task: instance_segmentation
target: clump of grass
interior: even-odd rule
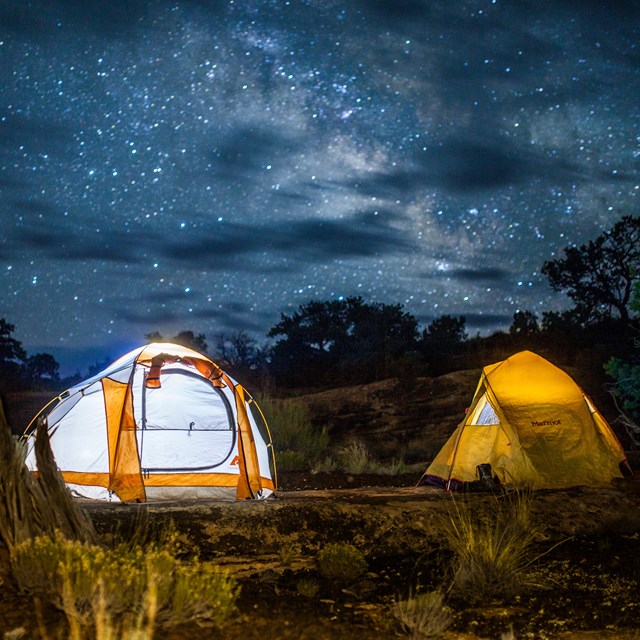
[[[90,630],[85,627],[70,625],[69,640],[81,640],[85,637],[95,637],[95,640],[153,640],[157,609],[157,593],[154,584],[148,589],[142,609],[139,613],[115,617],[108,612],[108,603],[102,586],[98,585],[97,589],[98,595],[94,613],[95,621],[94,626],[95,636],[90,636]],[[50,636],[40,631],[44,640],[49,640]]]
[[[317,429],[311,422],[306,405],[297,399],[271,400],[261,397],[260,403],[273,436],[274,448],[279,470],[288,471],[308,469],[325,457],[329,443],[329,436],[326,428]]]
[[[173,570],[173,580],[169,579],[165,592],[159,590],[158,598],[160,606],[157,618],[163,627],[172,627],[188,622],[206,626],[210,625],[221,626],[229,617],[235,606],[235,602],[239,591],[235,580],[227,572],[222,572],[208,564],[198,562],[185,565],[177,564]],[[155,572],[153,583],[161,587],[168,580],[165,573]]]
[[[134,547],[120,545],[110,549],[57,537],[40,536],[31,541],[19,544],[14,548],[11,559],[14,577],[21,590],[50,602],[65,613],[72,638],[80,639],[88,628],[95,627],[113,628],[113,620],[121,620],[138,628],[152,629],[156,624],[163,628],[170,628],[187,622],[202,625],[222,625],[233,609],[239,588],[233,578],[209,565],[196,560],[189,563],[180,562],[167,549]]]
[[[378,463],[376,472],[380,475],[388,475],[392,476],[410,472],[409,471],[409,467],[402,458],[396,459],[394,458],[387,464]],[[422,468],[423,464],[419,466]]]
[[[488,600],[494,598],[511,598],[531,583],[526,570],[536,558],[534,547],[536,532],[531,516],[533,497],[532,491],[525,490],[502,495],[493,499],[488,512],[476,509],[468,502],[454,502],[454,508],[445,522],[446,540],[454,555],[453,579],[450,587],[470,601]]]
[[[370,457],[369,452],[365,444],[358,440],[351,440],[338,450],[338,460],[340,468],[349,473],[355,474],[359,474],[371,471],[372,461]]]
[[[377,474],[394,475],[406,471],[406,466],[402,460],[394,460],[389,465],[384,465],[372,458],[365,443],[355,439],[349,440],[346,444],[335,451],[335,456],[329,455],[330,438],[326,427],[318,428],[311,423],[307,406],[297,399],[291,398],[282,400],[270,399],[262,397],[260,403],[273,436],[274,447],[278,468],[282,471],[292,471],[309,470],[313,473],[329,473],[339,470],[352,474],[372,473]]]
[[[314,599],[317,595],[319,591],[319,586],[318,582],[310,578],[306,578],[302,577],[297,583],[296,588],[298,594],[306,598],[310,599]]]
[[[3,638],[3,640],[22,640],[27,638],[27,633],[26,629],[22,626],[21,626],[9,631],[5,631]]]
[[[331,543],[324,546],[319,552],[316,559],[320,573],[324,577],[342,583],[349,583],[357,580],[360,576],[366,572],[368,566],[364,555],[356,548],[352,545],[347,543]]]
[[[356,439],[351,439],[345,445],[338,449],[336,467],[348,473],[355,474],[359,474],[368,473],[382,475],[396,475],[406,471],[407,467],[402,459],[396,459],[392,460],[387,464],[380,462],[372,457],[365,443]]]
[[[327,473],[331,473],[337,469],[337,464],[335,459],[327,455],[322,459],[315,462],[311,467],[311,474]]]
[[[450,610],[444,606],[444,596],[439,590],[416,595],[410,595],[407,599],[395,601],[393,608],[393,614],[399,625],[401,632],[413,640],[436,637],[443,634],[452,623],[453,617]]]

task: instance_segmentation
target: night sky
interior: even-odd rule
[[[400,303],[424,326],[442,314],[465,315],[469,335],[509,328],[516,310],[556,310],[569,306],[567,297],[552,292],[539,267],[567,246],[595,238],[625,214],[638,215],[640,147],[640,2],[458,0],[199,0],[183,1],[101,0],[0,0],[0,316],[13,323],[27,353],[52,352],[67,374],[140,345],[149,331],[204,333],[212,347],[215,334],[244,330],[262,343],[270,326],[305,302],[360,294],[367,302]]]

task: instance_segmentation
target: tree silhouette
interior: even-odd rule
[[[59,365],[51,354],[41,353],[28,357],[21,342],[12,336],[16,326],[0,318],[0,389],[17,389],[24,388],[35,383],[48,386],[59,382]]]
[[[537,315],[531,311],[518,311],[514,313],[513,322],[509,329],[510,336],[530,336],[539,334],[540,330]]]
[[[549,280],[551,287],[556,291],[564,291],[574,303],[575,318],[584,324],[596,323],[601,320],[617,317],[626,323],[630,320],[629,305],[634,283],[640,275],[640,217],[625,216],[608,231],[602,234],[596,239],[578,247],[565,247],[563,258],[547,261],[543,265],[541,271]]]
[[[423,340],[434,343],[449,343],[455,345],[462,343],[467,339],[466,328],[466,318],[463,316],[455,317],[445,314],[433,320],[423,332]]]
[[[230,334],[220,333],[216,336],[216,341],[213,360],[226,371],[244,383],[250,382],[252,390],[265,383],[268,355],[264,348],[258,348],[256,341],[243,330],[239,330]]]
[[[415,348],[417,336],[417,322],[411,314],[404,312],[401,305],[389,305],[380,303],[368,304],[360,297],[349,298],[323,302],[313,301],[299,306],[297,310],[289,316],[282,314],[281,319],[268,333],[268,337],[281,337],[271,350],[271,371],[280,383],[302,385],[324,383],[339,376],[343,380],[362,381],[388,376],[394,361]]]
[[[49,383],[56,383],[60,380],[59,371],[59,365],[52,355],[45,353],[39,353],[27,358],[26,363],[26,373],[28,380],[34,383],[42,382]]]
[[[459,350],[468,337],[466,331],[466,318],[462,316],[456,317],[446,314],[433,320],[422,333],[420,344],[420,350],[429,367],[432,374],[439,374],[450,368],[451,359]]]
[[[251,368],[255,365],[258,358],[258,351],[255,339],[251,338],[245,331],[240,330],[229,334],[221,333],[216,336],[216,344],[215,348],[216,358],[219,364],[225,367],[238,368],[242,367]]]
[[[168,341],[164,337],[158,330],[145,334],[145,339],[150,343],[162,343]]]
[[[206,342],[206,338],[204,334],[200,333],[196,335],[188,329],[187,331],[182,331],[172,338],[171,342],[190,348],[202,354],[206,354],[208,350],[208,346]]]
[[[21,363],[26,357],[26,353],[22,346],[21,342],[11,336],[15,329],[15,325],[8,323],[4,318],[0,320],[0,366],[4,367],[11,363]]]
[[[11,335],[15,330],[15,326],[9,323],[4,319],[0,319],[0,388],[18,388],[24,384],[23,365],[26,355],[21,343]]]

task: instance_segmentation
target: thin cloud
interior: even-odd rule
[[[479,269],[456,269],[444,272],[440,272],[440,275],[445,275],[453,279],[470,282],[497,283],[505,282],[508,278],[512,277],[508,270],[497,268],[488,267]]]
[[[413,245],[404,234],[373,214],[368,212],[353,216],[345,220],[308,219],[290,222],[280,221],[251,225],[226,223],[212,229],[203,237],[176,243],[166,243],[161,249],[164,256],[194,268],[205,268],[213,270],[225,269],[234,264],[233,260],[245,256],[253,256],[252,264],[236,264],[238,268],[253,269],[267,258],[287,257],[299,263],[321,264],[337,258],[343,259],[401,253],[412,249]]]
[[[58,225],[52,230],[43,230],[32,224],[16,232],[16,236],[21,252],[34,250],[44,253],[48,258],[70,262],[80,261],[84,262],[97,260],[107,262],[133,264],[140,263],[143,259],[145,245],[153,246],[153,237],[142,237],[113,230],[102,233],[94,233],[90,235],[76,231],[69,224],[65,227]]]
[[[109,0],[92,0],[88,2],[84,0],[36,0],[26,3],[19,0],[14,0],[0,8],[0,31],[22,37],[27,35],[31,38],[58,38],[68,30],[85,33],[88,31],[100,37],[120,38],[135,31],[141,19],[149,13],[149,3],[144,0],[128,0],[124,2],[113,2]]]

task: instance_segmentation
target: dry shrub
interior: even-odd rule
[[[73,499],[58,469],[50,445],[49,435],[45,419],[40,419],[37,425],[36,433],[35,454],[38,471],[38,481],[48,505],[54,524],[55,531],[60,531],[68,538],[88,542],[96,543],[98,538],[90,518],[86,512],[81,509]]]
[[[110,547],[116,549],[127,549],[133,553],[140,548],[151,550],[162,550],[167,551],[176,558],[185,560],[198,557],[199,551],[192,538],[178,530],[174,520],[165,518],[153,520],[149,518],[149,512],[140,510],[132,520],[132,526],[126,530],[121,527],[121,521],[116,524],[115,531],[108,535]]]
[[[502,633],[500,637],[500,640],[516,640],[516,638],[515,634],[513,630],[513,626],[511,625],[509,630],[506,630],[508,631]]]
[[[337,463],[335,459],[327,455],[322,459],[315,462],[311,467],[311,473],[314,474],[326,473],[330,473],[334,472],[337,468]]]
[[[15,546],[12,558],[13,573],[20,588],[37,597],[48,600],[66,614],[72,638],[80,638],[91,627],[109,629],[114,627],[113,621],[123,621],[128,627],[144,631],[147,638],[155,623],[164,629],[186,623],[196,623],[202,625],[222,625],[233,610],[238,591],[235,580],[224,572],[220,572],[210,565],[196,561],[185,563],[178,560],[166,549],[120,546],[110,549],[66,539],[60,536],[54,539],[42,536]]]
[[[392,459],[387,463],[378,463],[375,472],[380,475],[384,475],[393,476],[411,472],[413,472],[413,469],[407,465],[402,457]],[[424,465],[421,463],[415,467],[416,474],[422,472]]]
[[[357,439],[350,439],[344,446],[340,447],[337,453],[337,468],[352,474],[359,474],[368,473],[382,475],[398,475],[407,471],[407,467],[402,458],[398,459],[394,459],[385,464],[373,458],[370,454],[366,444]]]
[[[116,617],[111,616],[108,610],[108,604],[103,588],[98,584],[98,598],[95,611],[95,640],[153,640],[157,608],[157,596],[155,585],[151,584],[147,592],[142,609],[139,614]],[[76,628],[77,635],[69,640],[82,640],[83,628]]]
[[[402,633],[415,640],[426,638],[436,637],[443,634],[453,621],[453,617],[450,610],[444,606],[444,596],[439,590],[426,593],[410,596],[405,600],[396,601],[393,607],[393,614],[399,625]]]
[[[372,461],[370,457],[369,452],[365,444],[358,440],[350,440],[348,443],[339,449],[338,454],[339,466],[348,473],[359,474],[371,471],[372,465]]]
[[[536,558],[533,547],[536,534],[536,529],[532,522],[531,513],[533,501],[533,493],[527,489],[500,495],[491,500],[489,510],[480,509],[470,501],[454,502],[454,507],[443,525],[448,545],[454,553],[454,564],[451,588],[470,601],[480,601],[495,598],[508,598],[517,594],[530,583],[527,569]]]
[[[331,543],[324,546],[319,552],[316,559],[320,573],[324,577],[342,583],[348,583],[354,581],[367,571],[367,563],[363,554],[351,544],[345,543]]]
[[[186,565],[177,564],[174,570],[173,580],[167,580],[166,591],[159,590],[159,601],[164,605],[158,612],[158,619],[163,627],[173,627],[187,622],[202,625],[222,626],[234,609],[239,590],[234,578],[210,565],[198,562]],[[167,574],[156,572],[152,576],[156,585],[162,585]],[[165,596],[162,600],[160,596]]]

